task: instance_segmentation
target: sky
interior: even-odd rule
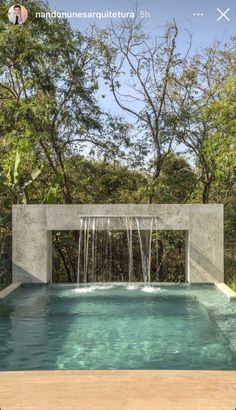
[[[236,0],[138,0],[138,10],[150,12],[150,17],[145,19],[145,25],[147,32],[151,35],[156,35],[167,21],[174,17],[179,27],[186,28],[193,33],[193,46],[196,48],[207,45],[216,39],[223,39],[236,34]],[[86,2],[79,0],[49,0],[49,3],[53,10],[62,11],[96,12],[109,10],[112,11],[133,11],[136,3],[135,0],[86,0]],[[91,19],[70,19],[71,24],[76,28],[83,30],[95,20]],[[110,22],[107,20],[96,20],[97,26],[104,26]],[[216,9],[220,9],[224,13],[228,8],[230,9],[226,14],[230,21],[229,21]],[[204,14],[199,16],[192,14],[197,13]],[[221,17],[219,21],[216,20]]]
[[[148,17],[144,19],[145,31],[152,37],[157,36],[163,32],[163,28],[168,21],[175,19],[179,30],[180,36],[178,44],[179,50],[185,51],[189,39],[186,35],[186,29],[192,33],[192,51],[193,53],[203,47],[209,47],[216,40],[221,40],[225,43],[231,37],[236,35],[236,0],[138,0],[138,4],[135,0],[86,0],[86,2],[79,0],[48,0],[52,10],[71,12],[91,12],[118,11],[122,12],[127,11],[134,11],[137,3],[138,5],[138,12],[142,11],[147,12]],[[113,96],[106,90],[105,86],[100,84],[100,95],[105,94],[105,99],[99,98],[100,107],[105,110],[115,114],[119,114],[132,121],[129,114],[124,114],[118,107],[114,100]],[[83,32],[90,24],[96,23],[97,26],[102,28],[110,23],[109,19],[104,20],[92,19],[74,19],[69,19],[72,26],[77,29]]]
[[[193,34],[192,41],[192,52],[196,52],[199,48],[209,46],[216,40],[220,40],[227,41],[231,36],[236,35],[236,0],[138,0],[138,3],[134,0],[88,0],[84,1],[78,0],[48,0],[52,10],[71,12],[103,12],[107,10],[112,11],[133,11],[138,4],[138,12],[143,11],[150,13],[150,17],[144,18],[145,29],[146,33],[153,37],[161,33],[165,24],[169,21],[175,19],[179,29],[179,36],[178,47],[185,51],[188,44],[189,39],[186,35],[186,29]],[[109,24],[109,19],[100,20],[96,19],[81,19],[73,18],[68,20],[74,28],[84,31],[91,24],[96,23],[99,27],[103,27]],[[108,105],[111,109],[117,109],[111,97],[107,96],[106,100],[100,102],[106,109]],[[225,18],[217,9],[221,10],[222,14],[229,8]],[[101,95],[105,91],[101,89]],[[199,12],[200,16],[196,16]]]

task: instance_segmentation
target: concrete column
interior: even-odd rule
[[[51,256],[51,231],[47,231],[47,207],[43,205],[33,205],[25,206],[13,206],[12,221],[13,251],[12,261],[13,263],[13,282],[31,283],[46,283],[51,280],[51,271],[52,267]]]
[[[190,205],[189,224],[189,260],[190,282],[193,283],[207,283],[224,282],[224,228],[223,205]]]

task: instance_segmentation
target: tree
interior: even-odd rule
[[[234,59],[235,61],[234,43],[233,39],[233,44],[222,48],[218,43],[206,50],[200,55],[195,55],[187,64],[187,69],[175,85],[176,91],[175,104],[182,106],[181,115],[178,114],[177,140],[185,145],[188,151],[193,157],[196,165],[200,183],[202,184],[202,202],[207,204],[210,200],[210,196],[213,186],[217,184],[223,175],[228,175],[228,187],[231,189],[234,180],[232,172],[234,166],[233,156],[235,152],[235,104],[234,100],[235,96],[235,88],[232,77],[235,70]]]
[[[48,5],[36,0],[23,3],[30,12],[31,17],[23,27],[9,25],[6,20],[8,4],[7,2],[1,12],[2,18],[0,40],[0,102],[1,106],[0,121],[0,133],[2,137],[1,147],[5,147],[5,161],[9,161],[9,154],[18,146],[22,155],[29,159],[30,167],[34,161],[46,161],[55,177],[59,173],[63,173],[62,190],[64,201],[68,203],[73,202],[72,188],[70,182],[70,176],[65,165],[65,160],[73,151],[82,152],[93,147],[117,155],[122,150],[118,148],[122,143],[122,139],[128,144],[127,128],[101,111],[96,100],[96,94],[98,89],[99,63],[98,55],[94,46],[96,41],[92,32],[87,36],[73,30],[65,19],[38,19],[34,16],[36,11],[49,11]]]
[[[26,181],[24,177],[19,171],[19,167],[21,159],[18,150],[17,151],[15,161],[9,168],[7,175],[1,172],[1,167],[0,170],[0,194],[5,191],[9,191],[12,199],[12,203],[17,204],[24,203],[25,205],[28,201],[28,194],[27,190],[30,185],[35,181],[42,171],[42,164],[34,169],[34,170]]]
[[[140,144],[146,148],[146,153],[152,160],[152,167],[155,184],[158,179],[165,160],[172,149],[176,132],[177,117],[173,115],[172,102],[172,86],[175,78],[182,70],[183,62],[188,53],[182,59],[177,50],[178,29],[175,22],[168,24],[162,37],[155,40],[153,44],[142,28],[142,21],[132,20],[127,20],[119,26],[112,25],[111,29],[101,34],[102,50],[105,62],[104,76],[119,108],[131,117],[135,130],[135,139],[139,138]]]
[[[205,119],[210,125],[211,131],[204,147],[208,160],[212,165],[215,179],[215,183],[212,192],[213,198],[222,198],[222,201],[226,204],[228,203],[228,199],[236,181],[236,137],[235,139],[236,131],[236,81],[234,77],[228,77],[224,84],[219,90],[219,98],[205,108],[204,113]]]
[[[183,156],[177,155],[173,152],[171,152],[166,159],[163,165],[161,173],[159,179],[159,184],[153,186],[153,193],[152,193],[155,203],[187,203],[193,196],[196,186],[197,182],[197,178],[194,170]]]

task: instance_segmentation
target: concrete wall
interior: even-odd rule
[[[223,268],[224,264],[223,251],[224,247],[223,240],[223,205],[177,205],[173,204],[151,205],[125,205],[13,205],[13,282],[39,282],[46,283],[51,281],[52,262],[51,249],[51,230],[81,230],[81,217],[100,217],[97,221],[97,229],[107,229],[107,217],[110,217],[109,225],[111,229],[127,229],[123,217],[130,216],[134,217],[133,230],[137,228],[135,217],[139,217],[141,229],[150,229],[150,217],[156,217],[156,230],[186,230],[186,249],[187,281],[194,283],[206,283],[223,282],[224,278]]]
[[[51,254],[51,231],[47,231],[47,207],[40,205],[25,205],[20,206],[13,206],[12,219],[12,235],[13,241],[12,245],[13,249],[12,261],[13,265],[13,282],[20,282],[24,283],[33,282],[41,282],[46,283],[51,280],[52,261]]]

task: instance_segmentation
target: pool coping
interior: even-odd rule
[[[21,287],[21,283],[13,283],[11,284],[2,290],[0,292],[0,301],[5,299],[6,298],[17,289],[20,287]]]
[[[235,292],[229,287],[224,283],[215,283],[216,288],[220,291],[232,301],[236,301],[236,292]]]
[[[107,410],[153,410],[160,409],[165,410],[176,409],[208,410],[213,409],[222,410],[235,408],[235,393],[236,371],[230,371],[160,370],[134,371],[130,370],[122,371],[107,370],[101,371],[72,371],[61,370],[55,371],[0,372],[1,396],[1,405],[3,409],[19,410],[20,406],[29,410],[47,409],[54,410],[64,407],[68,410],[80,409]]]

